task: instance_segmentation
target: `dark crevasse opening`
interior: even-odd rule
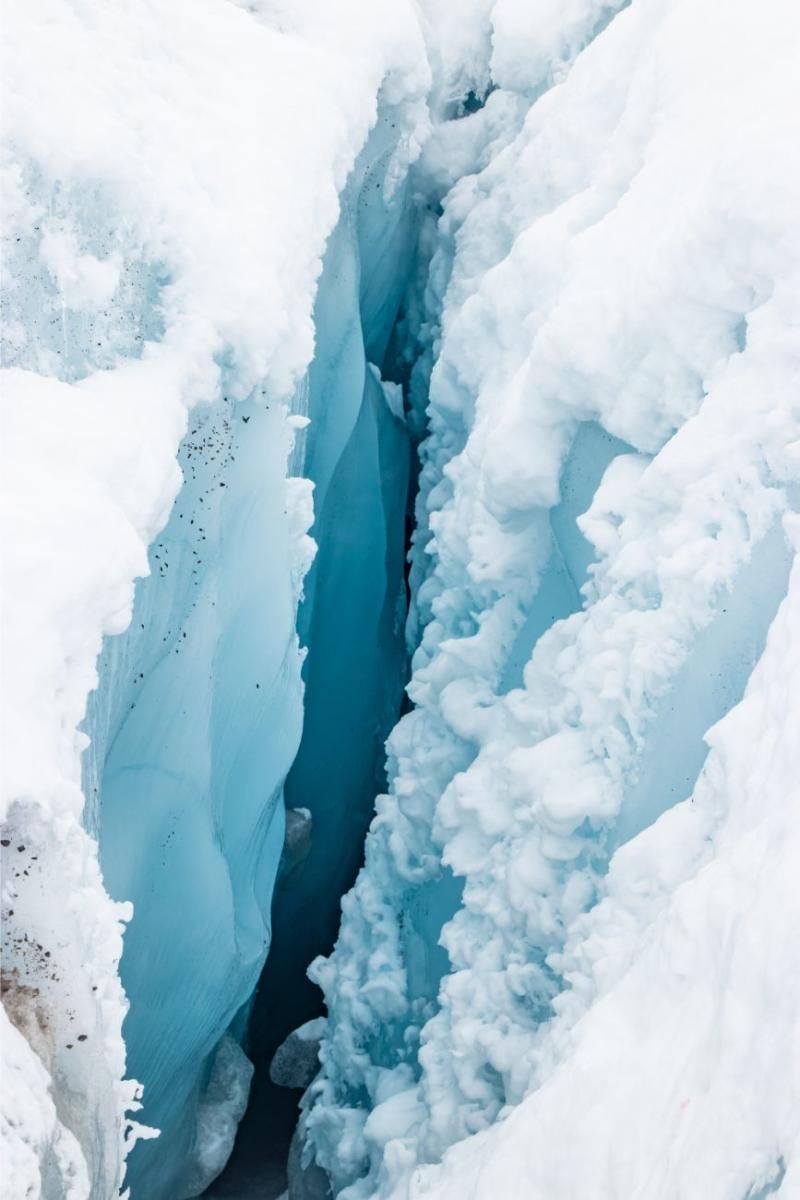
[[[406,677],[407,553],[416,473],[412,464],[412,440],[403,415],[401,308],[417,250],[417,211],[408,186],[387,195],[386,174],[391,155],[391,120],[377,126],[346,192],[340,220],[328,244],[315,308],[316,352],[307,377],[307,413],[311,421],[300,449],[303,473],[315,482],[313,535],[318,547],[297,621],[301,642],[309,651],[302,670],[305,686],[303,728],[299,751],[285,783],[286,843],[273,898],[271,948],[249,1008],[245,1047],[255,1069],[248,1106],[227,1169],[208,1191],[208,1197],[278,1197],[286,1188],[286,1165],[306,1074],[270,1069],[277,1050],[293,1031],[323,1014],[322,995],[305,973],[312,960],[331,951],[338,931],[341,899],[356,878],[376,795],[385,789],[384,742],[402,707]],[[312,1048],[305,1070],[313,1072],[316,1062]]]
[[[292,444],[285,411],[263,387],[241,396],[234,363],[221,360],[217,403],[193,413],[179,456],[185,484],[150,555],[151,575],[137,584],[133,620],[125,635],[107,639],[85,725],[92,742],[84,764],[89,826],[98,836],[105,884],[113,898],[134,902],[120,971],[131,1006],[124,1027],[129,1073],[144,1084],[142,1121],[161,1130],[157,1139],[139,1141],[130,1155],[126,1180],[133,1200],[181,1200],[204,1193],[223,1169],[244,1115],[233,1159],[209,1196],[280,1195],[300,1092],[271,1083],[269,1063],[288,1033],[321,1013],[321,995],[305,976],[311,959],[333,948],[342,898],[358,871],[376,794],[383,789],[384,741],[402,706],[406,676],[406,553],[414,442],[404,412],[395,329],[417,253],[418,211],[402,156],[400,117],[386,106],[343,191],[340,219],[327,244],[315,308],[316,353],[290,409],[311,421]],[[287,473],[313,481],[316,558],[296,612],[297,550],[286,480]]]
[[[145,1083],[144,1116],[162,1135],[133,1149],[128,1178],[134,1200],[269,1200],[284,1193],[300,1098],[316,1067],[314,1021],[323,1014],[322,995],[305,974],[313,959],[333,949],[342,901],[359,869],[376,795],[384,790],[384,740],[406,704],[407,549],[412,533],[421,404],[409,397],[410,361],[424,354],[404,305],[427,261],[421,227],[435,219],[406,183],[390,186],[396,143],[391,112],[383,113],[344,191],[340,219],[328,242],[315,308],[316,353],[292,407],[311,420],[293,448],[289,472],[313,481],[315,558],[297,618],[286,581],[291,574],[285,524],[283,416],[261,391],[233,404],[233,367],[223,361],[220,403],[194,417],[181,451],[185,484],[166,528],[151,552],[152,576],[139,587],[131,630],[108,642],[87,725],[96,752],[87,763],[86,795],[98,797],[90,820],[99,834],[104,874],[113,897],[134,900],[136,913],[127,933],[121,974],[132,1005],[125,1029],[130,1072]],[[689,790],[706,754],[703,733],[740,695],[786,583],[788,554],[776,528],[736,584],[659,710],[625,794],[616,843],[626,841]],[[517,689],[534,646],[553,624],[579,610],[594,551],[577,526],[610,463],[632,449],[591,420],[580,426],[562,469],[560,502],[547,515],[550,557],[501,673],[500,692]],[[412,1003],[432,1005],[449,961],[439,933],[460,904],[462,881],[445,869],[405,901],[401,946]],[[305,1025],[308,1037],[273,1067],[292,1032]],[[690,748],[679,775],[668,760],[675,742]],[[707,660],[723,664],[712,680],[698,676]],[[546,1020],[548,993],[532,1015]],[[303,1183],[327,1195],[323,1177]],[[308,652],[301,670],[295,632]]]

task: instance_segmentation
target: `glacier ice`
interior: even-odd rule
[[[3,967],[1,1143],[13,1198],[172,1200],[199,1194],[226,1163],[242,1113],[266,1142],[276,1121],[265,1062],[283,1086],[308,1086],[286,1168],[291,1200],[602,1196],[606,1200],[748,1200],[800,1191],[795,736],[800,326],[798,15],[788,1],[640,0],[334,0],[178,0],[166,6],[30,0],[8,19],[4,189],[3,373]],[[404,564],[408,493],[417,491],[408,580]]]
[[[270,897],[284,838],[283,782],[298,745],[301,721],[300,654],[295,631],[295,600],[291,584],[291,544],[284,479],[288,448],[285,412],[258,389],[235,407],[224,400],[192,417],[179,454],[185,480],[168,522],[152,546],[150,577],[138,585],[129,632],[107,642],[88,715],[87,794],[98,797],[96,825],[104,880],[112,896],[133,900],[135,914],[126,933],[121,975],[127,995],[135,998],[123,1027],[130,1071],[145,1085],[145,1120],[160,1130],[160,1138],[140,1144],[130,1157],[129,1178],[136,1192],[154,1197],[183,1191],[181,1168],[196,1141],[195,1111],[219,1041],[253,991],[268,947]]]
[[[48,1197],[113,1197],[122,1181],[124,1155],[138,1135],[128,1179],[139,1197],[191,1192],[217,1152],[194,1154],[196,1119],[225,1117],[214,1076],[218,1045],[254,987],[269,942],[269,895],[283,843],[282,782],[299,740],[302,690],[294,608],[312,552],[310,484],[286,479],[287,456],[301,420],[294,409],[313,350],[312,308],[326,240],[338,219],[340,193],[375,120],[379,93],[396,112],[392,166],[399,183],[426,117],[427,64],[413,11],[404,4],[341,4],[328,16],[311,4],[239,6],[219,0],[179,3],[160,13],[144,2],[106,8],[56,0],[34,0],[7,22],[5,232],[10,270],[4,293],[4,510],[8,544],[4,644],[4,858],[4,970],[18,1001],[8,1007],[19,1030],[46,1029],[44,1041],[11,1039],[29,1104],[20,1123],[13,1092],[3,1103],[9,1158],[21,1165],[10,1186]],[[159,1137],[142,1142],[136,1073]]]

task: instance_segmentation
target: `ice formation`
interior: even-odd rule
[[[382,381],[376,365],[383,362],[407,276],[417,228],[405,167],[397,158],[397,129],[403,113],[385,107],[349,179],[342,201],[342,215],[328,242],[314,313],[317,342],[301,406],[309,421],[296,469],[314,483],[314,523],[311,531],[319,549],[306,581],[298,625],[301,642],[307,648],[302,740],[286,782],[286,804],[309,813],[312,832],[304,859],[279,882],[274,909],[274,938],[254,1012],[254,1037],[268,1056],[293,1028],[318,1010],[318,991],[304,976],[311,959],[332,946],[338,925],[340,897],[355,881],[376,794],[384,783],[384,742],[400,710],[405,672],[405,523],[409,483],[410,443],[396,387]]]
[[[300,426],[314,339],[312,312],[325,244],[338,221],[341,194],[381,109],[393,116],[384,174],[397,193],[427,117],[423,98],[429,74],[418,24],[404,4],[340,4],[328,15],[312,3],[237,5],[221,0],[100,6],[40,0],[15,11],[6,29],[6,249],[4,431],[7,537],[4,673],[4,858],[4,968],[15,1026],[43,1031],[25,1044],[9,1032],[19,1082],[7,1090],[12,1194],[109,1198],[117,1193],[138,1088],[127,1072],[145,1087],[143,1119],[161,1131],[132,1153],[127,1182],[146,1200],[198,1190],[197,1107],[208,1130],[216,1047],[253,990],[268,947],[270,894],[283,842],[282,783],[299,743],[303,703],[295,607],[312,552],[310,483],[287,478],[287,459]],[[339,414],[340,446],[316,437],[333,469],[349,436],[348,414]],[[84,731],[80,732],[103,634],[120,634],[106,642]],[[122,967],[130,1013],[120,983],[121,923],[132,915]],[[19,1090],[39,1100],[29,1119],[18,1119]],[[380,385],[369,375],[370,404],[383,403]]]
[[[630,0],[173,0],[168,4],[30,0],[8,15],[5,33],[3,376],[3,1086],[0,1139],[9,1200],[181,1200],[201,1193],[228,1158],[254,1074],[246,1050],[270,1057],[278,1084],[308,1087],[288,1167],[291,1200],[335,1194],[341,1200],[745,1200],[800,1195],[799,953],[797,696],[800,297],[800,12],[787,0]],[[408,495],[418,483],[408,582],[403,578]],[[410,654],[409,711],[398,718]]]

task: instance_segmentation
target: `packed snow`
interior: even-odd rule
[[[414,707],[389,738],[389,795],[379,798],[360,879],[344,904],[335,954],[313,967],[329,1006],[321,1075],[307,1093],[304,1130],[339,1197],[677,1197],[738,1200],[774,1186],[791,1195],[797,1140],[797,1020],[791,1009],[795,966],[792,810],[799,798],[792,761],[791,594],[747,691],[789,581],[800,432],[798,61],[800,22],[792,6],[639,0],[614,15],[589,4],[569,6],[559,30],[545,20],[549,6],[475,6],[475,25],[458,36],[484,38],[470,78],[489,97],[481,110],[437,131],[422,163],[434,186],[454,174],[434,239],[416,389],[429,395],[413,571]],[[530,40],[552,55],[549,68],[524,50]]]

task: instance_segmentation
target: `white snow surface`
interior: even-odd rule
[[[473,5],[471,25],[444,4],[425,6],[431,23],[461,39],[440,77],[464,89],[456,68],[470,46],[470,86],[495,86],[484,109],[436,132],[422,165],[451,186],[435,238],[422,336],[432,368],[413,570],[413,709],[389,738],[389,794],[379,799],[360,878],[343,903],[343,925],[332,957],[313,966],[329,1005],[321,1073],[307,1094],[304,1127],[340,1198],[719,1200],[800,1195],[797,844],[800,797],[792,714],[798,710],[798,576],[789,590],[800,435],[800,81],[800,11],[782,0],[754,9],[742,0],[637,0],[617,13],[598,4]]]
[[[79,732],[103,635],[121,632],[130,620],[134,579],[147,573],[147,546],[164,524],[181,482],[175,456],[191,407],[215,399],[222,360],[231,365],[242,397],[257,386],[285,401],[313,353],[312,306],[325,240],[337,220],[339,192],[375,118],[380,88],[391,103],[405,97],[409,123],[400,140],[405,162],[415,157],[429,74],[414,13],[404,2],[270,5],[208,0],[87,4],[80,0],[31,0],[7,10],[4,23],[4,133],[3,606],[3,993],[11,1025],[4,1040],[2,1131],[3,1188],[8,1200],[117,1196],[138,1088],[126,1076],[121,1026],[126,1006],[117,971],[130,905],[111,903],[100,878],[92,815],[80,788],[80,758],[87,739]],[[287,489],[287,520],[297,543],[296,591],[308,560],[309,486],[291,481]]]

